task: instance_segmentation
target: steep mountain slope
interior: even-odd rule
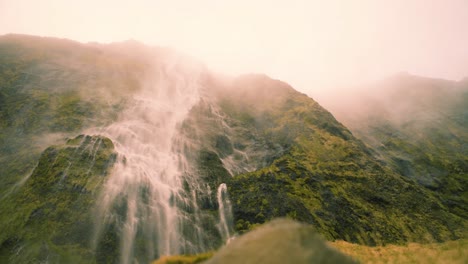
[[[220,95],[219,104],[226,116],[225,120],[231,131],[243,131],[228,135],[233,146],[243,146],[246,137],[258,144],[262,142],[262,152],[272,148],[271,155],[263,155],[269,158],[264,163],[255,165],[256,169],[244,172],[228,181],[229,193],[232,200],[237,229],[241,231],[256,223],[262,223],[274,217],[285,216],[314,224],[328,239],[340,239],[369,244],[406,241],[411,240],[420,241],[429,238],[439,240],[459,237],[466,222],[450,213],[431,192],[400,176],[373,157],[372,153],[328,112],[310,98],[295,91],[286,84],[261,76],[246,76],[236,80]]]
[[[98,248],[92,252],[90,245],[94,223],[94,209],[97,197],[110,167],[115,159],[115,154],[110,154],[114,146],[107,138],[83,136],[72,140],[88,127],[101,126],[114,121],[125,102],[125,96],[138,87],[144,64],[135,57],[122,55],[111,51],[105,52],[97,48],[66,40],[16,35],[7,35],[0,38],[0,162],[1,236],[0,241],[2,262],[34,263],[48,260],[54,262],[88,262],[101,252],[97,258],[112,259],[118,249],[118,242]]]
[[[0,174],[2,178],[2,184],[0,188],[0,197],[19,180],[21,176],[27,174],[33,167],[41,151],[46,147],[69,135],[73,136],[84,127],[103,125],[114,120],[124,101],[124,95],[138,87],[144,64],[133,57],[120,55],[70,41],[17,35],[2,36],[0,42],[0,153]]]
[[[7,35],[0,38],[2,65],[0,88],[0,108],[1,192],[2,209],[0,213],[3,233],[0,240],[2,260],[30,262],[48,260],[59,263],[68,260],[102,263],[117,262],[126,263],[136,261],[147,262],[162,254],[205,251],[222,245],[222,235],[218,230],[216,189],[219,184],[213,187],[214,200],[203,198],[210,205],[205,214],[198,209],[197,198],[191,196],[198,182],[192,175],[181,154],[173,150],[180,143],[174,143],[180,123],[177,119],[172,118],[178,109],[171,105],[173,99],[178,99],[182,88],[197,87],[189,62],[179,63],[178,55],[168,49],[152,48],[133,42],[118,43],[109,45],[83,44],[65,40],[16,35]],[[79,163],[90,158],[78,148],[71,152],[68,139],[84,133],[91,135],[101,134],[106,136],[92,136],[107,141],[111,135],[116,154],[102,161],[114,165],[105,179],[95,171],[97,164],[91,161],[87,164]],[[80,207],[77,213],[82,214],[85,233],[74,241],[54,238],[58,233],[69,234],[72,240],[77,233],[70,221],[76,215],[64,209],[70,204]],[[65,152],[57,157],[68,156],[57,160],[41,158],[48,155],[48,145],[56,145]],[[48,192],[25,199],[15,199],[29,195],[31,187],[37,180]],[[66,193],[75,187],[86,191],[83,200],[72,201],[77,197]],[[63,214],[64,225],[52,225],[57,214]],[[32,221],[37,210],[45,212],[39,219]],[[62,175],[73,175],[74,183],[67,183],[70,178]],[[86,189],[88,181],[93,181],[96,185]],[[32,237],[24,230],[38,234]],[[154,165],[149,171],[142,167]],[[120,188],[118,192],[112,193],[116,186]],[[86,166],[89,170],[82,170],[79,166]],[[61,185],[73,185],[62,189]],[[124,152],[131,147],[133,152]],[[41,210],[45,203],[48,209]],[[57,177],[66,179],[58,182]],[[128,178],[123,183],[121,177]],[[59,196],[64,202],[57,201]]]
[[[99,137],[79,136],[69,140],[63,145],[48,147],[42,154],[33,172],[21,187],[15,192],[3,199],[0,205],[0,221],[2,225],[0,229],[0,241],[2,241],[0,252],[0,259],[2,263],[40,263],[44,262],[63,263],[87,263],[98,253],[97,259],[109,259],[109,248],[98,248],[96,252],[89,250],[89,237],[92,237],[94,212],[92,209],[100,189],[115,159],[114,147],[110,139]]]
[[[339,239],[366,244],[399,243],[410,241],[441,241],[465,236],[466,218],[449,208],[438,190],[430,190],[397,173],[355,137],[327,111],[315,101],[284,83],[262,75],[248,75],[232,78],[216,76],[198,64],[160,48],[150,48],[134,42],[105,45],[76,43],[71,41],[27,36],[7,35],[0,38],[1,71],[0,76],[0,176],[1,212],[0,259],[10,261],[32,262],[36,261],[110,263],[147,262],[162,255],[200,252],[217,248],[236,232],[244,232],[275,217],[285,216],[312,224],[328,239]]]
[[[468,186],[468,81],[453,82],[407,75],[400,75],[375,84],[370,87],[363,89],[361,93],[349,98],[350,103],[346,104],[346,110],[337,105],[331,109],[356,135],[375,150],[377,155],[403,176],[416,180],[421,185],[435,193],[451,212],[467,219],[468,215],[468,194],[466,186]]]

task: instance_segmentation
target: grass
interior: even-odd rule
[[[151,263],[154,264],[191,264],[200,263],[211,258],[214,254],[214,252],[205,252],[207,253],[203,253],[195,255],[186,255],[168,256],[164,256],[153,262]]]
[[[406,246],[398,245],[391,245],[372,247],[342,241],[328,242],[331,246],[359,261],[361,263],[368,263],[385,264],[400,263],[449,264],[463,264],[468,263],[468,239],[463,239],[459,240],[451,241],[441,243],[422,244],[416,243],[410,243]],[[216,252],[208,252],[194,255],[164,256],[155,261],[151,264],[187,264],[200,263],[212,257]]]
[[[422,263],[429,264],[433,263],[442,264],[446,263],[461,264],[468,263],[468,239],[462,239],[460,240],[450,241],[442,243],[421,244],[415,243],[410,243],[406,246],[396,245],[390,245],[374,247],[370,247],[341,241],[330,242],[331,245],[346,254],[363,263],[379,263],[383,264],[398,263]]]

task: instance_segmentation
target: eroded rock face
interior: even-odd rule
[[[277,219],[233,240],[210,259],[206,264],[214,264],[221,263],[225,264],[236,263],[290,263],[303,264],[320,263],[358,263],[327,245],[323,239],[315,232],[313,227],[290,220],[284,219]]]

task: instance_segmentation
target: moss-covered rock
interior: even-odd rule
[[[0,70],[0,172],[1,178],[0,197],[8,193],[23,176],[32,170],[43,150],[50,145],[59,143],[64,137],[72,137],[91,127],[99,127],[113,122],[124,105],[128,95],[140,87],[139,78],[144,74],[146,63],[140,59],[109,50],[105,50],[98,46],[87,45],[67,40],[20,35],[0,35],[0,55],[2,63]]]
[[[93,220],[92,209],[101,186],[114,162],[116,157],[113,144],[109,139],[103,137],[82,135],[69,140],[64,144],[47,148],[42,154],[36,167],[23,185],[2,200],[0,214],[1,229],[0,234],[0,255],[3,260],[12,263],[34,263],[46,261],[56,263],[72,262],[77,263],[92,263],[95,255],[90,246],[93,229]],[[115,247],[104,254],[116,254]]]

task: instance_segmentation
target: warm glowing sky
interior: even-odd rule
[[[227,73],[261,72],[290,83],[297,89],[312,95],[330,87],[360,83],[390,75],[400,71],[434,77],[441,77],[456,80],[468,75],[468,0],[306,0],[302,1],[246,0],[227,1],[217,0],[133,0],[129,1],[111,0],[0,0],[0,34],[15,33],[62,37],[82,41],[113,42],[132,38],[148,44],[173,47],[202,60],[210,68]]]

